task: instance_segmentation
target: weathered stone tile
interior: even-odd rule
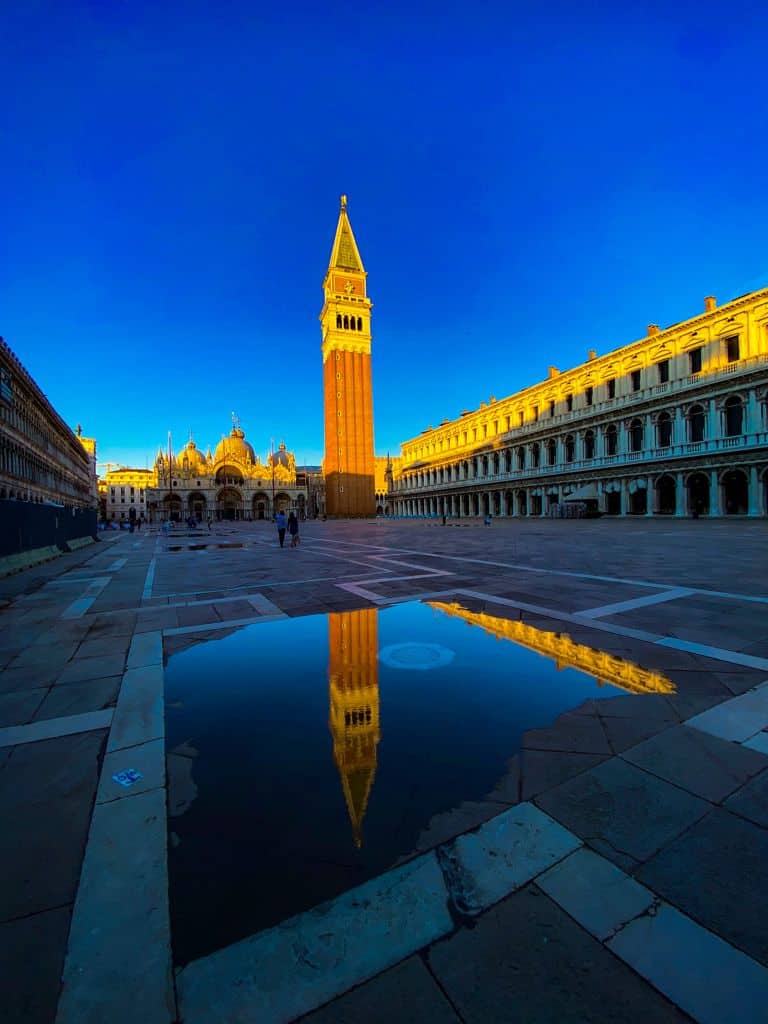
[[[34,717],[35,713],[43,701],[48,691],[45,687],[37,689],[29,689],[7,694],[0,694],[0,728],[28,723]]]
[[[70,716],[98,710],[114,705],[118,693],[122,677],[118,675],[107,679],[89,680],[83,683],[52,687],[33,717],[33,721]]]
[[[761,962],[768,963],[768,933],[764,925],[768,915],[768,832],[752,823],[716,807],[705,817],[640,868],[636,878],[699,922]]]
[[[160,631],[141,633],[135,633],[131,642],[126,665],[129,670],[155,665],[162,664],[162,635]]]
[[[630,867],[633,861],[645,860],[709,810],[709,804],[616,758],[612,759],[537,797],[536,804],[614,862]],[[633,859],[628,862],[621,855]]]
[[[661,723],[656,719],[613,717],[602,718],[603,727],[606,733],[613,752],[619,753],[649,738],[670,727],[668,723]]]
[[[0,924],[0,978],[2,982],[2,1008],[4,1024],[49,1024],[54,1020],[59,993],[61,972],[64,960],[71,912],[70,907],[62,907]]]
[[[476,832],[461,836],[439,851],[440,861],[447,878],[452,899],[461,913],[477,914],[521,886],[577,848],[581,841],[529,802],[511,808],[489,821]]]
[[[639,884],[608,860],[585,848],[581,848],[537,878],[536,884],[577,921],[598,939],[605,940],[627,922],[646,910],[655,900],[654,894]]]
[[[136,1024],[167,1024],[176,1018],[171,970],[170,933],[167,899],[165,796],[162,788],[95,806],[73,917],[56,1024]]]
[[[130,642],[128,636],[109,636],[96,639],[87,639],[81,643],[77,651],[77,658],[99,657],[109,655],[126,656]]]
[[[78,659],[68,664],[58,676],[56,680],[57,685],[66,685],[70,683],[86,681],[92,679],[98,679],[121,674],[125,664],[125,656],[120,654]]]
[[[118,799],[128,798],[151,789],[165,786],[165,762],[164,739],[158,739],[137,746],[117,750],[106,755],[104,759],[101,777],[96,799],[98,804]],[[112,778],[127,769],[132,769],[140,773],[142,777],[127,788]]]
[[[524,733],[522,743],[523,748],[527,749],[594,754],[609,756],[612,752],[599,719],[581,714],[561,714],[551,728],[529,730]]]
[[[756,1008],[765,1006],[768,1001],[768,971],[747,956],[670,906],[662,904],[654,915],[645,915],[631,922],[607,943],[609,948],[701,1024],[720,1024],[724,1021],[754,1021]]]
[[[302,1019],[300,1024],[359,1024],[363,1021],[370,1024],[459,1024],[459,1019],[422,961],[417,957],[412,957]]]
[[[768,690],[757,689],[726,701],[688,720],[686,725],[712,734],[726,740],[744,741],[768,726]]]
[[[726,801],[724,806],[730,811],[768,829],[768,769],[757,776],[735,793]]]
[[[516,755],[507,761],[507,772],[496,783],[493,790],[484,796],[486,800],[509,804],[517,804],[520,800],[520,755]]]
[[[763,731],[758,733],[742,743],[744,747],[768,755],[768,731]]]
[[[12,827],[0,829],[0,876],[4,880],[0,891],[0,921],[24,916],[73,902],[75,895],[98,775],[99,759],[106,733],[100,732],[54,739],[17,747],[0,775],[0,820],[13,823]]]
[[[533,750],[525,749],[521,752],[520,759],[522,780],[521,789],[521,800],[529,800],[541,792],[548,790],[604,761],[608,755],[604,754],[569,753],[547,750]]]
[[[433,848],[487,821],[500,813],[503,808],[496,802],[473,802],[467,801],[452,810],[434,815],[418,836],[415,845],[416,850],[422,852]]]
[[[508,898],[479,918],[473,929],[461,929],[452,937],[431,947],[428,954],[430,967],[466,1024],[507,1024],[512,1021],[536,1022],[622,1024],[640,1019],[648,1024],[681,1024],[686,1018],[651,987],[618,960],[533,885]]]
[[[55,719],[34,721],[23,725],[0,728],[0,747],[6,747],[39,742],[44,740],[108,728],[112,719],[111,709],[97,711]]]
[[[61,669],[75,653],[78,645],[74,642],[64,645],[59,644],[43,645],[34,644],[28,647],[15,657],[9,666],[11,670],[31,666],[57,666]]]
[[[292,1020],[379,973],[450,931],[453,926],[447,907],[447,894],[435,856],[430,852],[308,912],[188,965],[177,976],[181,1015],[186,1024],[209,1024],[214,1020],[258,1020],[263,1023]]]
[[[164,736],[163,675],[162,665],[156,665],[129,670],[124,674],[107,747],[108,752],[125,747],[135,746]]]
[[[625,752],[624,759],[649,772],[711,802],[718,803],[768,765],[768,759],[758,753],[681,724]]]

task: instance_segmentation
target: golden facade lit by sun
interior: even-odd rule
[[[510,620],[480,612],[472,612],[455,603],[429,601],[430,606],[450,616],[460,618],[471,626],[477,626],[498,639],[508,640],[526,647],[555,661],[557,668],[574,668],[595,678],[599,685],[607,683],[630,692],[640,694],[656,693],[669,694],[676,692],[676,685],[663,675],[642,668],[619,657],[576,643],[566,634],[547,632],[517,620]]]
[[[333,516],[370,516],[375,514],[373,415],[371,361],[371,303],[366,293],[366,274],[347,214],[346,196],[342,196],[340,212],[329,265],[323,284],[325,298],[321,314],[325,431],[325,456],[323,466],[325,478],[327,514]]]
[[[377,608],[329,614],[329,664],[328,668],[330,705],[329,726],[333,741],[334,759],[338,770],[351,823],[355,845],[362,846],[362,824],[376,772],[378,743],[380,738],[379,717]]]

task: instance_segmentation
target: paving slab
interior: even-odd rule
[[[121,676],[114,676],[106,679],[90,680],[82,683],[54,686],[50,689],[33,717],[33,721],[70,716],[103,709],[114,705],[120,688]]]
[[[611,936],[630,920],[647,910],[657,899],[655,895],[609,861],[586,848],[581,848],[537,878],[536,884],[572,917],[598,939],[603,940]]]
[[[165,794],[160,788],[126,799],[100,804],[95,807],[75,905],[56,1024],[136,1024],[170,1024],[176,1017],[171,967],[166,851]]]
[[[564,1024],[620,1024],[640,1020],[648,1024],[680,1022],[688,1019],[570,918],[535,886],[530,886],[509,897],[479,918],[473,930],[462,929],[450,938],[431,947],[427,956],[430,968],[466,1024],[508,1024],[512,1021]]]
[[[553,725],[548,728],[527,730],[523,736],[522,745],[526,749],[584,753],[610,756],[612,751],[600,721],[597,717],[567,713],[559,716]]]
[[[768,731],[764,730],[748,739],[743,744],[744,747],[768,755]]]
[[[126,671],[123,678],[107,747],[108,752],[125,747],[132,747],[142,743],[164,737],[163,670],[161,664]]]
[[[97,782],[100,757],[106,732],[100,731],[47,740],[17,747],[0,775],[0,820],[13,824],[0,830],[0,877],[4,880],[0,891],[0,921],[70,904],[74,900]],[[55,837],[55,856],[52,856],[52,837]]]
[[[684,725],[680,725],[626,751],[622,757],[631,763],[692,793],[714,803],[718,803],[768,766],[768,759],[765,755]]]
[[[152,632],[135,633],[132,639],[127,659],[127,669],[133,669],[155,665],[162,664],[162,633],[157,630]]]
[[[117,675],[123,672],[125,664],[125,656],[121,654],[113,654],[79,659],[71,662],[61,671],[56,680],[57,685],[64,685]]]
[[[2,1024],[51,1024],[55,1016],[71,914],[71,907],[60,907],[0,924],[0,982],[2,986]]]
[[[164,789],[166,777],[165,764],[164,739],[158,739],[132,747],[120,749],[106,754],[96,798],[97,804],[119,799],[126,799],[155,788]],[[142,776],[126,785],[119,779],[114,778],[130,770]]]
[[[726,740],[742,742],[768,726],[768,688],[758,688],[724,702],[688,720],[686,725],[712,734]]]
[[[754,778],[726,801],[724,806],[730,811],[763,827],[768,829],[768,769]]]
[[[301,1018],[301,1024],[406,1024],[461,1024],[459,1018],[420,958],[412,957],[317,1011]]]
[[[48,693],[47,688],[36,688],[5,694],[0,694],[0,728],[28,723],[32,719]]]
[[[415,850],[422,852],[442,844],[498,815],[504,808],[496,801],[465,801],[458,807],[446,812],[438,813],[432,817],[416,839]]]
[[[447,908],[448,895],[434,853],[422,856],[304,914],[186,966],[176,976],[183,1024],[257,1020],[262,1024],[292,1020],[378,974],[450,931],[454,927]]]
[[[520,756],[521,787],[520,796],[522,800],[528,800],[540,793],[552,788],[606,760],[608,754],[568,753],[548,750],[544,751],[524,749]]]
[[[684,912],[755,959],[768,964],[768,932],[765,923],[768,918],[768,831],[721,808],[716,808],[645,864],[637,873],[637,879]]]
[[[522,803],[493,818],[475,832],[461,836],[439,850],[439,856],[454,904],[462,914],[475,915],[529,882],[534,877],[581,845],[580,840],[530,803]]]
[[[643,916],[632,921],[608,943],[609,948],[701,1024],[722,1024],[727,1021],[750,1021],[759,1019],[768,1001],[768,970],[669,905],[662,904],[655,914]]]
[[[17,669],[5,668],[0,674],[0,694],[15,693],[24,690],[40,689],[50,687],[58,678],[62,671],[60,663],[51,665],[41,665],[25,666]]]
[[[598,851],[621,866],[630,869],[651,856],[711,809],[708,803],[617,758],[612,759],[537,797],[536,804]]]

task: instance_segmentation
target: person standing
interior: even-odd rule
[[[287,529],[291,536],[291,547],[297,547],[299,544],[299,522],[294,512],[291,511],[288,518]]]
[[[286,517],[283,511],[279,511],[275,517],[275,521],[278,533],[279,542],[281,549],[284,545],[284,541],[287,523],[286,521]]]

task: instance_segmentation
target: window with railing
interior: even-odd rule
[[[740,356],[739,336],[731,336],[726,339],[726,354],[728,363],[739,361]]]
[[[669,382],[669,360],[664,360],[657,363],[658,379],[658,383],[663,384]]]
[[[641,388],[641,370],[635,370],[631,372],[631,388],[633,392],[638,392]]]
[[[688,353],[689,357],[689,369],[691,374],[696,374],[701,372],[702,366],[702,347],[695,348]]]

